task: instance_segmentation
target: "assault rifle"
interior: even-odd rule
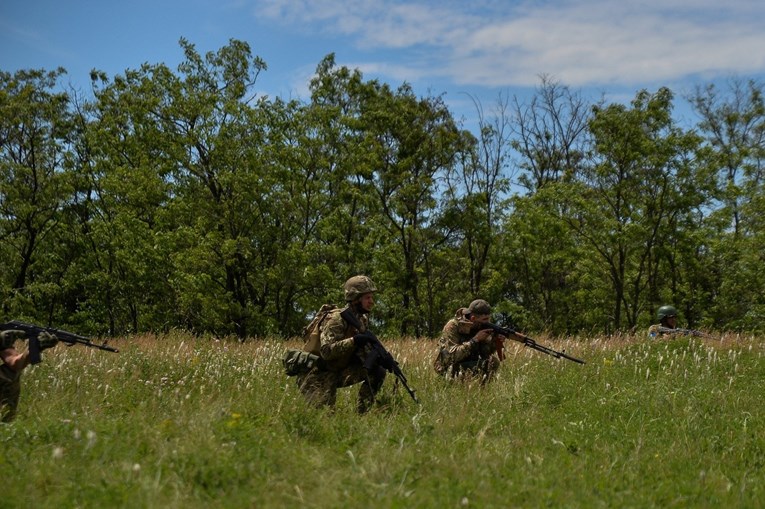
[[[557,351],[548,347],[539,344],[531,338],[515,331],[514,329],[502,327],[489,322],[475,322],[480,326],[480,330],[490,329],[498,334],[515,340],[524,344],[525,346],[554,357],[557,358],[564,358],[580,364],[585,364],[585,361],[571,356],[565,353],[565,350],[561,351]],[[501,349],[498,344],[498,351]]]
[[[372,348],[371,352],[364,361],[364,365],[367,370],[371,369],[378,364],[397,377],[414,401],[419,404],[415,395],[415,391],[409,387],[407,380],[398,363],[371,331],[367,330],[363,333],[370,338],[369,344]],[[361,332],[363,327],[359,320],[353,313],[351,309],[347,308],[340,313],[341,317],[348,323]]]
[[[701,331],[692,329],[672,328],[661,326],[657,326],[652,330],[660,334],[679,335],[687,335],[708,338],[713,339],[717,339],[716,337],[708,334]]]
[[[19,330],[23,331],[27,334],[29,343],[28,350],[31,364],[38,364],[41,360],[39,339],[39,335],[43,332],[54,335],[62,342],[66,343],[70,346],[77,344],[117,353],[118,349],[108,346],[106,342],[99,344],[93,343],[89,338],[82,336],[63,330],[35,325],[17,321],[12,321],[6,323],[0,324],[0,331],[11,330]]]

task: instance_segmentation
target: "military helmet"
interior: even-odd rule
[[[486,301],[482,299],[476,299],[471,302],[468,309],[467,313],[473,315],[491,315],[491,308],[490,304]]]
[[[665,318],[677,316],[677,310],[673,306],[669,305],[664,305],[659,308],[657,312],[657,317],[660,321]]]
[[[362,295],[367,293],[376,292],[377,289],[373,281],[368,276],[358,275],[350,278],[345,282],[344,287],[345,301],[348,302],[354,301]]]

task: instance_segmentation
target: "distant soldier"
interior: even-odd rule
[[[657,314],[658,324],[650,325],[648,332],[649,338],[654,338],[665,335],[672,335],[674,330],[677,329],[677,312],[676,308],[670,305],[663,305],[658,309]]]
[[[677,311],[672,305],[664,305],[659,308],[657,312],[657,318],[660,324],[655,324],[649,327],[648,334],[651,339],[661,336],[674,336],[678,335],[685,336],[695,336],[711,338],[714,337],[701,331],[693,329],[685,329],[677,327]]]
[[[16,340],[26,337],[26,332],[19,330],[5,330],[0,333],[0,373],[0,421],[11,422],[15,417],[21,390],[21,385],[20,381],[22,372],[30,363],[29,352],[19,353],[15,348],[14,344]],[[54,347],[58,342],[58,338],[54,335],[43,332],[39,336],[40,351]]]
[[[300,390],[309,402],[317,406],[335,406],[337,388],[360,384],[357,403],[357,411],[362,414],[369,410],[385,380],[386,370],[382,367],[377,365],[368,370],[363,363],[370,351],[370,337],[365,334],[368,324],[368,315],[374,304],[374,292],[378,291],[372,280],[363,274],[349,278],[344,285],[346,307],[335,309],[329,312],[321,325],[319,354],[322,359],[309,372],[297,376],[297,382]],[[362,326],[360,331],[344,320],[340,313],[349,308]]]
[[[468,308],[460,308],[455,315],[444,327],[439,340],[439,349],[434,365],[436,372],[445,376],[458,377],[479,377],[483,385],[492,379],[499,368],[501,351],[497,351],[497,345],[507,338],[501,337],[495,338],[492,330],[488,329],[480,330],[480,324],[490,321],[491,307],[487,301],[478,299],[471,302]]]

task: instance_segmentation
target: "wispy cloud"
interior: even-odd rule
[[[11,24],[0,18],[0,30],[5,38],[16,43],[34,48],[42,53],[61,60],[66,60],[72,57],[71,52],[62,49],[58,47],[50,41],[45,33],[39,30]]]
[[[707,0],[649,0],[645,2],[613,2],[606,0],[519,2],[481,0],[472,2],[408,0],[256,0],[258,15],[317,34],[349,36],[358,50],[398,50],[395,64],[371,61],[361,66],[410,80],[414,77],[445,77],[458,84],[493,86],[536,85],[540,74],[549,74],[572,86],[626,84],[677,80],[690,75],[762,73],[765,69],[765,32],[760,25],[765,16],[765,3],[752,0],[734,0],[724,3]]]

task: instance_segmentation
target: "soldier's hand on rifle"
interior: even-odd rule
[[[356,348],[361,348],[365,346],[370,343],[373,339],[371,335],[366,332],[360,333],[353,336],[354,344]]]
[[[484,329],[477,332],[473,339],[477,342],[484,343],[490,342],[493,334],[493,332],[491,329]]]
[[[55,335],[47,332],[41,332],[38,337],[40,347],[40,351],[41,351],[55,347],[58,344],[59,340]]]

